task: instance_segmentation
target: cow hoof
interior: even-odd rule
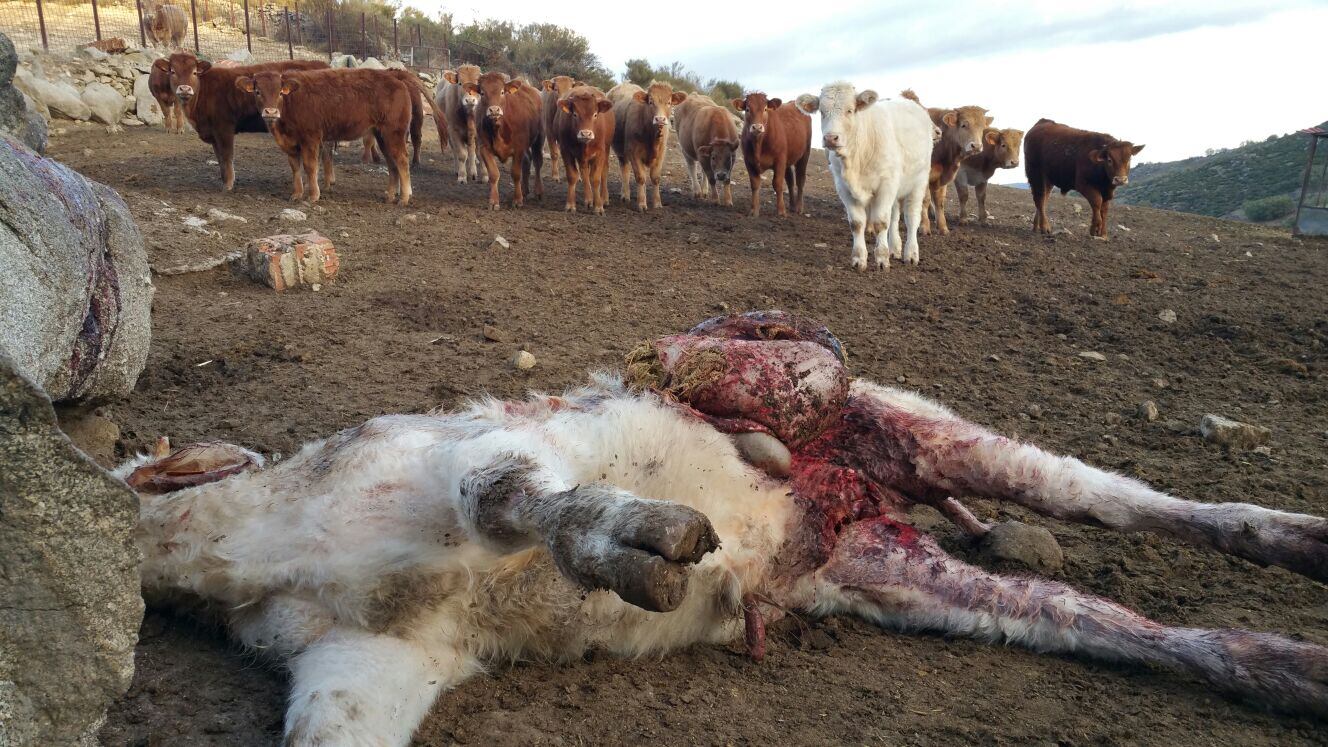
[[[572,213],[576,213],[577,209],[575,205],[566,205],[565,208],[565,212]]]
[[[867,264],[865,260],[861,260],[855,259],[852,263],[852,268],[857,271],[861,272],[865,272],[867,268]]]
[[[501,209],[500,205],[496,203],[491,203],[490,206],[491,211],[497,211]]]
[[[603,207],[596,207],[593,212],[597,215],[604,215],[605,211]]]
[[[874,263],[874,269],[879,271],[888,270],[890,266],[888,259],[877,259]]]

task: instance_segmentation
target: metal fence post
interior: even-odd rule
[[[190,10],[195,46],[195,54],[201,54],[201,50],[199,42],[199,37],[196,7],[196,0],[190,0]]]
[[[329,62],[333,60],[334,37],[334,24],[333,11],[329,5],[327,12],[327,49]]]
[[[401,58],[399,45],[398,26],[398,21],[394,16],[393,21],[393,47],[395,56],[399,61]]]
[[[293,41],[291,31],[290,13],[288,10],[285,15],[286,23],[286,29],[288,45],[288,53],[290,61],[294,59],[293,52]]]
[[[141,0],[136,0],[136,6],[138,21],[138,27],[140,34],[140,47],[146,47],[146,37],[143,20],[142,9],[142,4]]]
[[[98,42],[102,40],[99,17],[99,10],[97,0],[91,0],[94,21],[95,37]]]
[[[264,5],[260,3],[258,10],[258,12],[260,19],[260,37],[267,37],[268,35],[266,27],[266,14]]]
[[[42,0],[36,0],[40,32],[43,49],[49,51],[49,47],[45,22],[44,17],[43,5]]]
[[[375,32],[375,55],[381,54],[380,49],[380,41],[381,37],[380,35],[379,20],[377,16],[375,16],[374,30]]]
[[[360,12],[361,20],[361,59],[367,58],[366,39],[366,17],[364,12]]]
[[[249,0],[244,0],[243,6],[245,25],[245,31],[247,47],[248,51],[252,54],[252,42],[250,25],[249,6]]]
[[[294,5],[294,11],[296,22],[296,31],[298,39],[297,44],[303,47],[304,46],[302,32],[302,18],[299,11],[298,0],[295,0]]]

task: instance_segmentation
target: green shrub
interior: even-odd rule
[[[1250,200],[1244,203],[1243,209],[1247,218],[1254,222],[1265,222],[1284,217],[1291,214],[1295,209],[1295,203],[1290,197],[1283,195],[1277,195],[1260,199]]]

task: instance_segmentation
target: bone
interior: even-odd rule
[[[733,435],[733,442],[744,460],[774,477],[784,478],[790,476],[792,458],[788,448],[772,435],[761,432],[750,432]]]

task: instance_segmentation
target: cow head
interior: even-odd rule
[[[873,105],[878,99],[878,94],[873,90],[856,91],[854,85],[844,82],[838,82],[824,86],[819,97],[808,94],[800,95],[797,100],[798,107],[808,115],[820,111],[824,148],[845,158],[849,153],[850,145],[853,141],[859,112]]]
[[[636,92],[633,97],[635,101],[646,105],[648,111],[652,116],[652,121],[657,133],[663,134],[669,128],[672,116],[672,108],[686,100],[686,94],[682,92],[675,92],[670,84],[652,81],[646,90]]]
[[[744,113],[744,135],[749,132],[758,139],[767,132],[771,112],[779,108],[783,102],[778,98],[768,98],[763,92],[753,92],[747,94],[745,98],[739,99],[735,98],[731,102],[735,109]]]
[[[561,110],[571,118],[576,130],[578,142],[589,143],[595,139],[594,122],[600,116],[609,116],[614,105],[599,90],[586,86],[572,88],[565,97],[559,99],[558,104]]]
[[[486,119],[495,125],[502,121],[504,114],[504,105],[508,95],[516,93],[521,87],[520,81],[509,80],[505,74],[494,72],[482,74],[476,84],[466,84],[466,91],[478,94],[478,104]]]
[[[1023,135],[1023,131],[1011,128],[1004,129],[988,128],[984,132],[984,151],[989,151],[992,155],[994,162],[1002,169],[1016,168],[1019,164],[1019,156]]]
[[[287,96],[299,88],[299,80],[284,77],[280,71],[265,71],[249,76],[243,76],[236,79],[235,84],[240,90],[255,96],[262,117],[269,125],[280,120],[282,116]]]
[[[1127,184],[1130,170],[1132,156],[1137,155],[1146,146],[1142,145],[1136,146],[1129,142],[1117,140],[1103,147],[1090,152],[1089,157],[1092,162],[1100,165],[1111,179],[1111,185],[1120,186]]]
[[[721,138],[714,138],[708,143],[697,147],[697,153],[700,159],[708,161],[717,183],[725,183],[729,182],[735,159],[735,155],[739,145],[738,141]]]
[[[556,93],[559,98],[565,97],[578,84],[572,77],[564,75],[559,75],[547,80],[542,81],[542,87],[544,91],[549,92]]]
[[[444,76],[448,82],[462,87],[461,105],[471,111],[472,115],[479,104],[480,97],[479,86],[479,81],[481,77],[481,72],[478,66],[471,64],[462,65],[455,71],[445,71]]]
[[[941,118],[942,126],[942,138],[948,141],[965,156],[975,155],[983,150],[985,129],[992,123],[993,118],[986,115],[986,110],[976,106],[967,106],[946,111]]]
[[[189,52],[174,53],[170,57],[156,60],[152,65],[159,70],[168,73],[172,89],[182,104],[187,104],[198,91],[200,76],[206,75],[212,68],[211,62],[199,59]]]

